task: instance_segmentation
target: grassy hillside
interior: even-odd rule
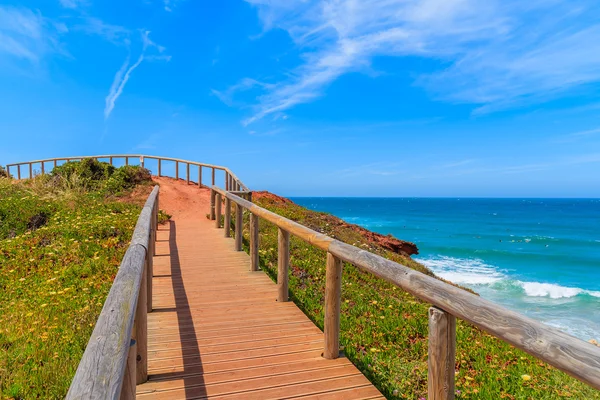
[[[0,177],[0,397],[20,399],[53,399],[64,398],[128,244],[141,208],[139,203],[144,201],[151,189],[149,172],[136,167],[116,168],[90,160],[84,163],[70,163],[55,170],[52,174],[18,183]],[[127,203],[118,196],[128,194]]]
[[[348,264],[344,264],[342,297],[341,340],[346,355],[389,399],[425,399],[427,390],[428,305],[390,284]],[[457,325],[456,398],[482,399],[600,399],[600,393],[526,354],[460,320]],[[319,327],[323,327],[323,313],[326,253],[292,237],[291,250],[290,289],[292,298]],[[352,226],[328,214],[314,212],[272,195],[257,195],[254,200],[258,205],[350,244],[362,247],[425,273],[432,274],[425,267],[406,256],[390,252],[376,242],[369,241]],[[277,270],[277,228],[269,222],[260,221],[260,265],[275,281]]]

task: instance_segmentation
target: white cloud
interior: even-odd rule
[[[26,60],[30,62],[37,63],[45,56],[52,53],[63,53],[59,42],[59,38],[61,34],[65,33],[66,27],[62,24],[56,24],[41,15],[43,14],[25,8],[0,5],[0,53],[19,60]]]
[[[146,59],[163,59],[170,60],[170,56],[147,56],[146,51],[150,48],[156,48],[161,54],[165,49],[165,48],[153,42],[149,39],[149,31],[142,32],[142,50],[136,62],[130,66],[129,63],[130,61],[129,56],[116,74],[108,94],[105,100],[104,116],[106,121],[108,119],[114,108],[116,101],[120,96],[133,71]]]
[[[245,0],[257,8],[264,30],[281,29],[286,31],[297,46],[302,49],[304,62],[260,97],[253,115],[243,123],[249,124],[268,115],[286,110],[298,104],[312,101],[322,95],[327,85],[348,72],[367,70],[375,56],[419,56],[441,60],[446,66],[421,77],[416,81],[441,100],[478,104],[481,112],[545,100],[577,86],[600,81],[600,28],[591,16],[598,15],[599,6],[585,0],[534,0],[527,2],[516,0],[371,0]]]

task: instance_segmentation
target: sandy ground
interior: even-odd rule
[[[200,188],[194,183],[187,184],[185,180],[176,180],[172,178],[153,176],[152,180],[160,185],[159,207],[167,213],[171,215],[173,220],[196,219],[202,218],[206,220],[206,214],[210,212],[210,189],[206,188]]]

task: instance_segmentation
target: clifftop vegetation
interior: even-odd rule
[[[134,166],[117,168],[91,160],[61,165],[50,174],[19,182],[0,178],[0,398],[28,399],[37,398],[45,399],[64,398],[128,244],[140,210],[136,202],[144,201],[152,187],[149,171]],[[126,202],[120,196],[128,194]]]

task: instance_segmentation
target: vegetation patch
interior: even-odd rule
[[[139,202],[146,199],[151,189],[145,172],[136,167],[114,169],[88,161],[59,167],[50,174],[16,183],[7,179],[0,179],[0,398],[29,399],[55,399],[64,398],[129,242],[141,208]],[[141,183],[144,190],[137,190],[138,204],[122,201],[116,194],[125,193],[135,185]]]
[[[344,262],[342,298],[341,341],[346,355],[389,399],[427,399],[428,305],[403,290]],[[456,398],[481,399],[600,399],[599,392],[469,324],[459,320],[457,324]],[[325,280],[326,253],[292,236],[290,246],[291,259],[290,284],[291,299],[322,329]],[[431,274],[427,268],[408,257],[390,251],[366,239],[341,222],[332,223],[332,215],[308,210],[289,201],[274,201],[270,196],[256,196],[254,200],[260,206],[350,244],[361,247],[424,273]],[[277,272],[277,227],[261,219],[259,256],[261,268],[276,281]],[[249,236],[245,230],[244,241],[247,251]]]

